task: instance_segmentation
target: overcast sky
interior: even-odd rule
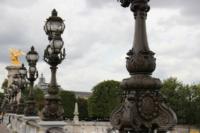
[[[66,58],[59,67],[57,75],[58,82],[65,90],[86,91],[90,91],[94,85],[104,80],[108,80],[112,79],[120,81],[124,78],[130,77],[125,67],[125,59],[127,51],[132,47],[134,28],[134,20],[129,8],[122,8],[116,0],[0,0],[0,75],[0,84],[7,76],[6,66],[11,65],[9,57],[9,48],[16,48],[27,52],[33,44],[40,55],[40,60],[37,66],[39,73],[43,73],[48,83],[50,79],[50,73],[49,66],[42,59],[44,50],[48,43],[47,37],[43,29],[44,21],[51,15],[51,11],[54,7],[58,11],[58,15],[65,20],[66,29],[62,36],[64,41],[67,54]],[[198,83],[200,80],[200,19],[199,11],[200,0],[150,0],[151,11],[148,13],[147,26],[148,37],[150,49],[156,53],[157,63],[157,67],[153,75],[163,80],[171,76],[176,77],[185,83]],[[26,64],[24,57],[20,60]]]

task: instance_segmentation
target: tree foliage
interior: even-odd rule
[[[88,106],[89,116],[93,118],[107,119],[111,116],[110,115],[114,108],[120,104],[120,95],[121,93],[120,84],[118,81],[108,80],[109,81],[104,81],[96,85],[92,90],[92,94],[88,100]]]
[[[61,102],[63,106],[65,114],[64,114],[66,118],[73,118],[74,114],[73,116],[75,104],[76,100],[75,95],[73,92],[63,90],[61,91],[60,92]]]
[[[45,98],[44,100],[44,94],[42,90],[40,88],[34,87],[33,90],[34,97],[35,99],[36,105],[39,110],[40,112],[44,106],[44,102]],[[22,91],[23,98],[24,97],[26,103],[27,98],[28,100],[30,87],[27,88]]]
[[[176,112],[178,120],[178,123],[181,124],[199,125],[200,123],[200,84],[194,85],[185,85],[179,81],[175,78],[170,78],[168,79],[163,81],[163,86],[161,89],[161,93],[165,96],[168,103],[172,109]]]
[[[87,120],[88,118],[88,101],[87,100],[82,98],[78,98],[77,101],[78,103],[79,117],[80,120]]]
[[[34,91],[36,103],[37,106],[40,111],[43,109],[45,100],[43,91],[39,88],[34,88]]]

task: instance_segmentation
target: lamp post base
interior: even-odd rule
[[[25,107],[23,98],[21,98],[20,101],[19,105],[18,103],[16,114],[21,115],[25,114],[24,113],[24,107]]]
[[[26,104],[26,108],[24,110],[24,115],[27,116],[37,116],[37,112],[35,104],[35,101],[33,100],[28,100]]]
[[[43,110],[42,109],[41,119],[44,121],[62,121],[64,118],[64,110],[61,104],[61,100],[59,96],[57,95],[49,95],[45,96],[45,106]]]
[[[154,130],[157,130],[157,133],[164,133],[166,132],[175,126],[177,122],[177,119],[175,114],[171,108],[166,105],[164,100],[162,96],[159,91],[160,89],[161,84],[159,80],[155,78],[153,78],[149,76],[142,75],[140,79],[138,76],[137,76],[126,79],[121,83],[121,87],[122,87],[124,91],[123,102],[119,108],[113,111],[112,115],[111,116],[111,122],[112,126],[120,131],[120,133],[128,133],[126,132],[135,133],[154,133]],[[154,81],[155,82],[150,82],[150,81]],[[139,84],[139,83],[143,83],[144,84]]]

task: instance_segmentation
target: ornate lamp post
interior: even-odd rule
[[[23,63],[21,67],[19,70],[19,78],[18,85],[21,91],[21,95],[19,103],[17,109],[17,114],[24,114],[24,108],[25,104],[24,106],[24,100],[23,91],[26,87],[27,85],[26,84],[26,80],[27,70],[24,65]]]
[[[62,18],[58,17],[57,15],[57,11],[54,9],[52,12],[52,16],[49,17],[46,22],[44,28],[45,31],[48,36],[49,41],[50,43],[45,50],[44,55],[44,61],[48,63],[51,67],[50,66],[51,72],[51,81],[48,87],[48,93],[45,97],[45,106],[43,110],[42,111],[42,120],[47,121],[59,121],[63,120],[63,116],[64,112],[63,108],[61,105],[60,98],[58,95],[59,90],[58,87],[56,79],[56,75],[57,65],[61,63],[64,60],[65,56],[65,49],[62,50],[64,43],[62,40],[61,35],[63,32],[65,28]]]
[[[37,52],[36,52],[33,46],[32,46],[30,51],[27,53],[26,58],[27,61],[29,65],[29,70],[27,76],[28,81],[29,79],[30,85],[28,99],[27,101],[25,111],[24,109],[25,116],[37,116],[37,110],[35,104],[35,100],[33,92],[33,88],[34,82],[38,77],[38,72],[36,66],[37,60],[38,62],[39,56]]]
[[[123,101],[120,108],[114,110],[111,116],[111,123],[113,127],[117,129],[122,133],[153,133],[156,129],[158,133],[164,133],[175,125],[177,121],[175,113],[164,103],[164,100],[159,91],[161,87],[161,82],[159,79],[151,77],[152,72],[155,70],[156,65],[155,61],[154,54],[149,48],[147,39],[146,28],[146,21],[147,13],[150,8],[148,4],[149,0],[120,0],[122,7],[129,7],[130,5],[131,10],[134,14],[135,18],[135,35],[133,44],[133,48],[126,54],[128,55],[126,65],[127,69],[131,76],[132,77],[122,80],[121,86],[124,92],[122,100]]]

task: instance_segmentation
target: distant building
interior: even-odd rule
[[[75,91],[70,91],[73,92],[75,94],[76,98],[80,98],[87,99],[91,96],[92,93],[91,92],[87,92]]]
[[[45,79],[42,73],[41,76],[40,76],[38,84],[35,86],[41,89],[44,93],[45,94],[47,94],[48,84],[49,83],[46,83]]]
[[[36,87],[41,89],[44,93],[45,94],[47,94],[48,84],[49,83],[46,83],[45,78],[42,73],[41,76],[39,78],[38,85],[37,83]],[[81,98],[88,99],[89,97],[92,93],[91,92],[87,92],[75,91],[69,91],[72,92],[75,94],[76,98]],[[63,89],[59,86],[58,86],[61,91]]]

